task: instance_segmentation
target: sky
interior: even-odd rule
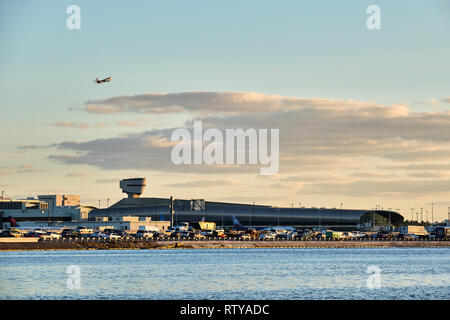
[[[7,197],[16,198],[52,193],[81,195],[82,203],[105,206],[123,198],[119,185],[119,179],[140,176],[149,180],[144,196],[213,200],[289,206],[362,208],[393,208],[410,220],[411,208],[431,217],[432,204],[435,219],[445,219],[450,205],[450,1],[201,1],[22,1],[0,0],[0,181],[0,187]],[[229,128],[280,129],[280,164],[278,174],[263,177],[255,166],[174,165],[171,161],[171,133],[178,128],[192,129],[193,120],[202,120],[205,127],[224,131]],[[368,30],[366,21],[370,15],[365,12],[371,4],[380,7],[381,30]],[[70,15],[66,11],[71,4],[81,9],[80,29],[68,29],[66,23]],[[108,77],[113,81],[100,85],[93,83],[93,79]]]

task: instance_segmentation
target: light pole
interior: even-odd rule
[[[432,217],[431,221],[432,220],[431,222],[433,225],[434,221],[434,203],[432,203]]]
[[[374,229],[375,225],[375,211],[378,209],[376,208],[377,209],[373,211],[373,226],[372,226]]]
[[[279,209],[277,206],[276,210],[277,208],[277,213],[278,227],[280,225],[279,218]]]
[[[253,203],[251,215],[253,217],[251,217],[253,220],[253,224],[254,222],[254,209],[255,203],[253,200]],[[251,227],[251,224],[250,225]]]
[[[171,217],[171,227],[175,226],[174,225],[174,205],[173,196],[170,197],[170,202],[169,206]]]
[[[321,208],[319,208],[319,230],[321,230]]]
[[[389,220],[388,225],[390,231],[391,228],[391,212],[392,208],[388,208],[389,214]]]
[[[293,214],[294,203],[290,204],[292,205],[291,211],[292,221],[292,225],[294,225],[294,212]]]

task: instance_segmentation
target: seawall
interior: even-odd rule
[[[32,243],[28,242],[22,243],[16,242],[0,243],[0,251],[35,250],[97,250],[120,249],[200,249],[235,248],[358,248],[401,247],[450,247],[450,241],[225,241],[163,241],[159,242],[153,241],[121,241],[99,242],[80,241],[78,242],[36,242]]]

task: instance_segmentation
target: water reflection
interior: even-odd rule
[[[5,299],[448,299],[450,291],[450,248],[353,248],[345,249],[319,248],[315,249],[250,249],[178,250],[138,250],[72,251],[0,252],[0,298]],[[369,290],[366,285],[368,275],[365,271],[369,265],[378,265],[382,271],[382,287],[378,290]],[[70,264],[81,267],[81,289],[71,291],[66,285],[67,278],[66,269]]]

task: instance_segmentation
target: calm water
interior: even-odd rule
[[[0,252],[0,299],[6,299],[290,299],[450,299],[450,248],[359,248],[345,249],[319,248],[315,249],[225,249],[203,250],[120,250],[94,251],[44,251]],[[69,289],[66,283],[69,276],[66,272],[68,265],[78,265],[81,271],[81,289]],[[377,265],[381,271],[381,289],[371,289],[367,288],[367,268],[371,265]]]

